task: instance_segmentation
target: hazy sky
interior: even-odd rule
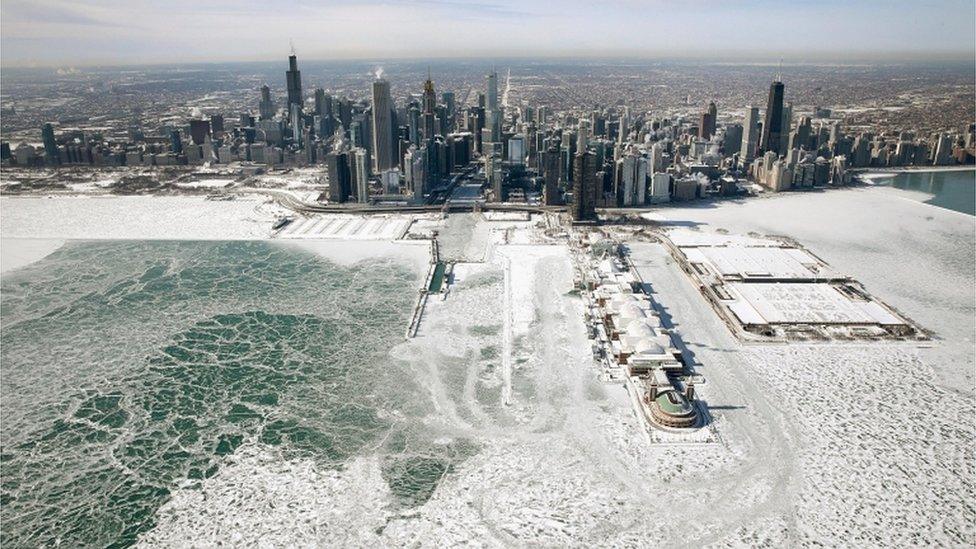
[[[974,0],[643,0],[480,0],[389,0],[381,1],[231,0],[2,0],[0,7],[0,59],[3,65],[77,65],[95,63],[115,64],[279,59],[288,52],[289,39],[305,59],[403,57],[611,55],[661,57],[727,57],[816,58],[816,54],[852,58],[877,56],[934,58],[971,56],[976,48]]]

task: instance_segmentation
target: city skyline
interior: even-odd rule
[[[139,2],[116,5],[95,0],[67,3],[60,0],[27,1],[4,1],[1,38],[3,66],[67,66],[249,61],[276,60],[291,40],[305,60],[325,59],[503,57],[606,57],[735,59],[766,60],[948,60],[971,59],[976,45],[971,23],[976,14],[972,1],[946,0],[898,5],[872,1],[851,6],[832,1],[815,5],[748,0],[693,7],[668,1],[610,3],[595,12],[584,3],[573,1],[556,11],[539,2],[458,2],[444,1],[330,2],[323,6],[293,0],[276,6],[274,12],[258,2],[216,2],[203,7],[178,1],[161,5]],[[242,40],[241,28],[252,32]]]
[[[239,2],[3,0],[0,101],[0,476],[0,547],[354,546],[657,547],[677,541],[691,547],[976,547],[976,422],[976,353],[976,78],[972,0],[924,0],[913,5],[755,0],[581,2],[417,0]]]

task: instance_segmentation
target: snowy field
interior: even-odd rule
[[[76,197],[5,197],[0,197],[0,232],[3,238],[103,239],[140,239],[231,240],[268,238],[275,218],[286,211],[269,200],[261,198],[241,198],[225,201],[211,201],[201,197],[186,196]]]

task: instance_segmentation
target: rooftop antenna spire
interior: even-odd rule
[[[776,82],[781,82],[782,80],[782,70],[783,58],[781,57],[779,61],[777,72],[775,78]]]
[[[296,55],[295,47],[294,46],[293,41],[291,38],[289,41],[291,55]]]

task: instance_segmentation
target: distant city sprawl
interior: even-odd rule
[[[243,176],[299,167],[320,168],[321,195],[312,207],[356,202],[362,206],[436,206],[448,202],[495,202],[567,208],[576,220],[595,219],[596,209],[635,207],[664,202],[850,184],[855,169],[972,164],[974,157],[972,66],[905,64],[748,64],[648,61],[460,61],[371,63],[357,62],[309,62],[304,75],[293,53],[285,65],[242,64],[66,70],[14,69],[6,70],[2,125],[3,166],[18,169],[17,184],[4,186],[5,193],[47,188],[50,169],[70,179],[71,168],[94,167],[133,171],[118,192],[141,192],[140,175],[156,184],[170,177],[189,177],[204,167]]]

